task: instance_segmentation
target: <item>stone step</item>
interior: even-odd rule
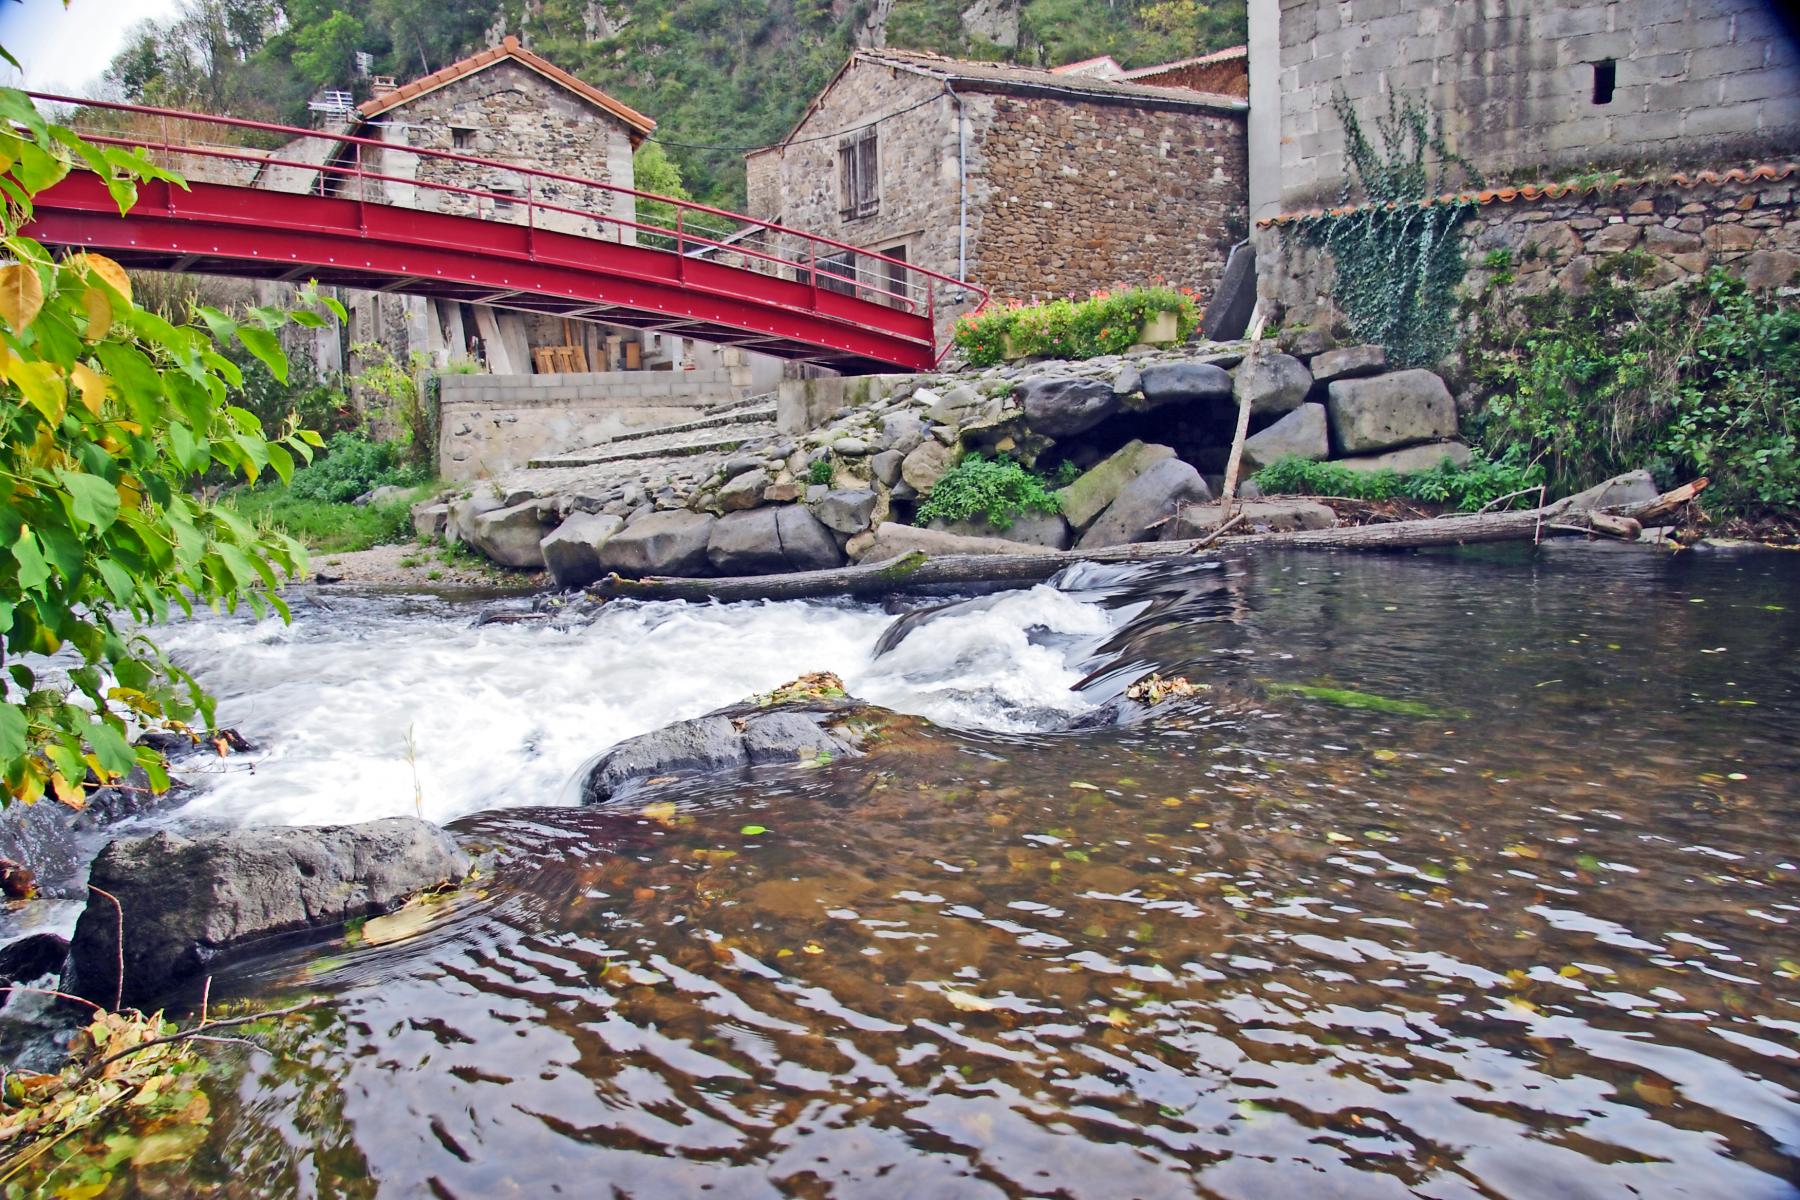
[[[579,451],[533,459],[528,466],[533,469],[594,466],[608,463],[647,459],[682,457],[712,451],[726,451],[750,441],[774,437],[776,431],[771,421],[720,425],[691,430],[663,429],[654,435],[621,442],[604,444]]]
[[[682,433],[739,424],[773,422],[777,408],[772,404],[719,410],[688,420],[629,431],[571,453],[586,453],[673,433]]]

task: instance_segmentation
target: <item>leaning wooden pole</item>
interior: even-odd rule
[[[1590,535],[1607,536],[1622,532],[1621,519],[1648,526],[1670,516],[1707,486],[1704,479],[1664,494],[1644,504],[1620,506],[1598,513],[1571,509],[1567,500],[1524,511],[1471,514],[1323,530],[1260,534],[1229,538],[1212,548],[1212,538],[1156,543],[1136,543],[1089,551],[1058,551],[933,557],[916,550],[887,560],[831,570],[725,578],[650,577],[634,580],[611,574],[590,589],[596,597],[704,601],[778,600],[838,596],[877,596],[924,587],[1041,581],[1077,562],[1130,563],[1245,549],[1397,549],[1528,540],[1544,536]]]
[[[1229,517],[1234,511],[1241,461],[1247,437],[1252,405],[1251,390],[1246,386],[1240,394],[1236,424],[1220,495],[1221,519]],[[1258,358],[1261,347],[1264,322],[1261,311],[1254,313],[1249,332],[1250,344],[1246,358],[1239,368],[1240,373],[1251,370]]]

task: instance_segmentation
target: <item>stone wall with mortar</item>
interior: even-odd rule
[[[1442,115],[1449,144],[1493,180],[1593,168],[1665,168],[1682,162],[1728,162],[1792,151],[1800,142],[1800,49],[1772,3],[1754,0],[1477,0],[1448,4],[1415,0],[1280,0],[1281,207],[1288,211],[1335,199],[1345,175],[1344,136],[1331,102],[1338,93],[1352,101],[1365,122],[1384,112],[1390,93],[1412,93]],[[1596,63],[1613,62],[1616,81],[1609,100],[1596,102]]]
[[[516,376],[452,375],[441,376],[438,473],[446,481],[465,481],[491,477],[525,467],[535,457],[560,453],[627,433],[691,420],[708,406],[744,398],[753,391],[750,367],[684,371],[648,371]]]
[[[1759,290],[1800,284],[1800,166],[1789,163],[1760,168],[1586,187],[1498,191],[1462,226],[1470,271],[1466,287],[1477,292],[1489,277],[1488,255],[1504,250],[1517,288],[1534,291],[1556,286],[1580,288],[1600,257],[1637,250],[1650,256],[1647,286],[1660,286],[1693,278],[1716,265]],[[1334,270],[1330,256],[1303,244],[1290,220],[1260,225],[1256,231],[1261,296],[1286,327],[1306,325],[1329,327],[1339,319],[1330,299]]]

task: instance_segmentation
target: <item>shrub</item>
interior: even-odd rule
[[[807,480],[811,484],[829,485],[833,479],[833,468],[828,458],[820,458],[811,464],[808,471]]]
[[[1473,423],[1473,434],[1485,448],[1543,463],[1548,481],[1560,491],[1577,490],[1624,471],[1652,467],[1665,487],[1704,475],[1710,478],[1709,504],[1728,513],[1800,509],[1800,312],[1771,296],[1758,296],[1719,270],[1679,287],[1652,291],[1643,285],[1648,257],[1634,253],[1601,261],[1584,297],[1555,290],[1528,297],[1493,292],[1477,317],[1470,359],[1482,405]]]
[[[344,432],[334,435],[328,443],[325,455],[313,464],[294,473],[290,486],[293,496],[303,500],[344,504],[380,485],[410,486],[422,482],[425,474],[421,468],[403,465],[400,461],[400,449],[394,443],[371,441],[361,434]]]
[[[1198,323],[1198,309],[1191,290],[1157,286],[1095,293],[1084,301],[1058,300],[1035,306],[1008,306],[965,317],[956,326],[955,342],[971,366],[982,367],[998,364],[1006,355],[1009,342],[1015,356],[1079,359],[1122,353],[1136,343],[1146,322],[1163,311],[1176,314],[1176,341],[1185,341]]]
[[[1447,457],[1432,469],[1401,474],[1388,470],[1370,472],[1353,469],[1337,464],[1285,457],[1257,472],[1253,480],[1265,494],[1294,494],[1332,496],[1366,500],[1408,499],[1445,505],[1473,512],[1504,496],[1538,487],[1544,480],[1541,466],[1523,464],[1516,455],[1494,463],[1477,454],[1467,466],[1458,466]],[[1516,507],[1535,502],[1535,497],[1516,496],[1510,506]]]
[[[969,454],[935,484],[927,500],[917,508],[914,524],[922,526],[936,520],[958,522],[981,516],[996,531],[1006,531],[1018,515],[1030,511],[1051,514],[1060,512],[1060,501],[1046,488],[1044,480],[1010,459],[989,459],[979,454]]]

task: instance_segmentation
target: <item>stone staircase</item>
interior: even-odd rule
[[[717,451],[729,451],[746,442],[774,436],[776,405],[772,393],[705,408],[700,416],[684,421],[632,431],[584,448],[531,459],[530,469],[585,467],[641,460],[683,457]]]

